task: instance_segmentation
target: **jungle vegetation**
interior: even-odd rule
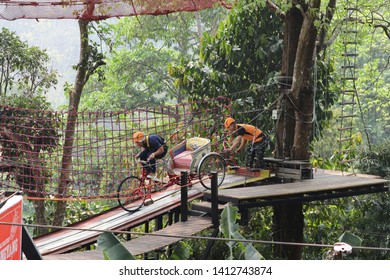
[[[359,0],[352,4],[358,11],[356,46],[356,90],[359,94],[358,119],[354,125],[353,156],[357,163],[344,165],[334,145],[339,136],[336,129],[341,112],[340,97],[343,76],[342,65],[345,42],[342,30],[349,1],[283,1],[241,0],[230,10],[218,8],[192,13],[178,13],[160,17],[144,16],[120,19],[117,23],[101,22],[79,22],[84,37],[84,49],[90,56],[75,67],[79,74],[75,81],[70,81],[63,90],[70,101],[69,110],[112,110],[141,107],[147,104],[164,104],[222,96],[229,97],[234,103],[234,113],[240,113],[241,120],[260,126],[274,138],[277,156],[287,152],[281,149],[281,135],[288,126],[288,156],[309,159],[316,168],[353,170],[390,179],[390,102],[389,79],[390,17],[387,0],[376,0],[369,3]],[[346,230],[362,238],[364,246],[389,248],[389,195],[385,193],[309,203],[301,207],[304,226],[303,239],[309,243],[334,244]],[[3,28],[0,40],[5,38],[13,44],[0,44],[0,97],[2,103],[20,107],[33,106],[40,109],[49,108],[44,92],[56,84],[56,72],[46,67],[48,56],[45,50],[28,46],[15,34]],[[240,229],[241,235],[249,239],[272,240],[272,208],[254,209],[250,224]],[[380,250],[370,251],[361,250],[348,257],[359,259],[389,259],[389,253]],[[58,224],[62,224],[66,216],[74,210],[63,206],[50,208]],[[299,253],[303,259],[321,259],[325,251],[308,247]],[[210,257],[217,259],[229,258],[229,247],[219,242]],[[187,245],[192,248],[190,258],[198,259],[205,245],[202,241],[188,241]],[[273,110],[278,110],[285,106],[285,123],[278,126],[271,116]],[[267,259],[274,258],[270,245],[253,245]],[[294,101],[286,106],[286,96]],[[71,164],[64,159],[64,166]]]

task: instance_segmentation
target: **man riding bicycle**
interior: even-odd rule
[[[146,136],[141,132],[139,131],[133,134],[133,140],[137,146],[141,148],[141,152],[136,155],[135,158],[139,158],[140,160],[149,163],[144,165],[144,167],[147,171],[147,175],[154,176],[156,172],[156,159],[161,159],[167,154],[168,148],[166,144],[164,139],[158,135],[152,134]],[[168,175],[174,175],[173,170],[168,166]]]
[[[228,129],[231,134],[236,134],[237,136],[234,140],[232,146],[224,150],[227,152],[231,152],[238,146],[236,152],[238,153],[245,148],[246,143],[250,143],[247,148],[246,159],[246,164],[248,168],[263,169],[265,168],[264,159],[264,155],[265,151],[268,146],[269,142],[269,138],[266,134],[256,127],[252,125],[246,124],[237,124],[234,118],[229,117],[225,121],[224,125],[226,129]],[[254,162],[255,157],[256,161]]]

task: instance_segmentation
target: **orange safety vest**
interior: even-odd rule
[[[257,142],[261,141],[264,137],[264,136],[263,132],[259,129],[252,125],[246,124],[238,124],[238,126],[242,127],[245,129],[245,133],[243,136],[243,138],[249,141]]]

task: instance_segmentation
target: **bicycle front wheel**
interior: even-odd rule
[[[209,154],[205,156],[201,159],[201,160],[198,167],[198,176],[203,187],[207,189],[211,189],[211,180],[212,179],[208,178],[211,174],[212,170],[217,172],[218,180],[218,187],[221,185],[225,177],[226,167],[226,163],[222,156],[218,154]]]
[[[119,205],[125,210],[132,213],[138,210],[143,206],[145,199],[145,188],[142,184],[142,182],[139,177],[133,176],[129,176],[123,180],[118,187],[117,198]]]

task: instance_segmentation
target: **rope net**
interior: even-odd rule
[[[29,197],[47,199],[64,198],[91,199],[114,199],[116,190],[121,180],[130,175],[136,175],[139,168],[133,156],[140,151],[133,143],[132,136],[135,131],[141,131],[147,134],[157,134],[164,137],[170,149],[184,140],[196,136],[207,138],[217,145],[216,137],[218,130],[221,130],[224,117],[230,114],[230,101],[222,98],[155,108],[146,108],[129,111],[113,112],[78,112],[72,147],[64,147],[68,113],[59,111],[40,111],[17,108],[0,105],[0,181],[1,189],[9,191],[22,191]],[[59,187],[63,176],[67,171],[65,195],[59,195]],[[62,169],[62,160],[67,156],[72,158],[72,165],[66,170]],[[212,151],[217,148],[212,146]]]
[[[21,19],[71,19],[100,20],[113,17],[145,15],[162,15],[182,11],[196,11],[211,8],[217,5],[222,5],[228,8],[232,7],[226,1],[216,0],[123,0],[37,0],[33,1],[23,0],[0,0],[0,19],[12,20]]]

